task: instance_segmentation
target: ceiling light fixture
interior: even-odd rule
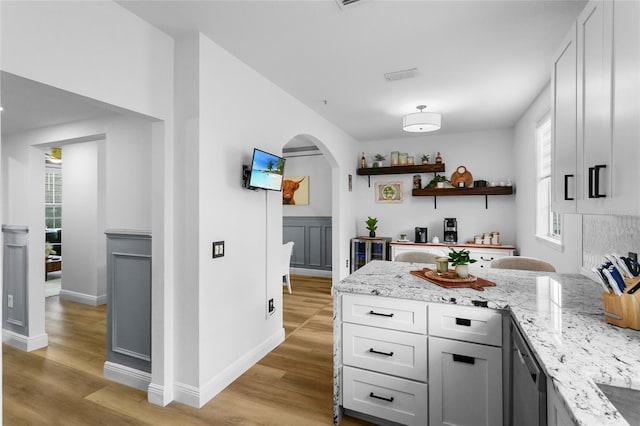
[[[406,115],[403,118],[403,130],[407,132],[429,132],[439,130],[441,127],[441,115],[437,113],[431,113],[422,111],[426,108],[426,105],[418,105],[416,108],[420,110],[420,112]]]

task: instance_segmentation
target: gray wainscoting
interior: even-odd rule
[[[332,218],[323,216],[306,217],[290,216],[285,216],[283,219],[283,242],[294,241],[293,253],[291,261],[291,267],[309,269],[328,270],[332,270]]]
[[[152,275],[151,236],[149,232],[110,230],[106,232],[107,238],[107,361],[145,372],[151,372],[151,281]]]
[[[3,328],[28,337],[28,267],[28,226],[2,225],[3,241]],[[8,302],[10,297],[12,298],[11,308]],[[42,260],[44,270],[44,254]]]

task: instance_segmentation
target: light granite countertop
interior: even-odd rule
[[[640,390],[640,331],[621,328],[605,323],[600,285],[581,275],[493,269],[471,269],[471,273],[498,284],[481,291],[470,289],[446,289],[414,276],[408,271],[421,269],[424,265],[399,262],[373,261],[333,286],[333,294],[353,293],[472,306],[482,304],[493,309],[508,309],[522,330],[561,400],[577,425],[629,425],[617,410],[597,387],[596,382]]]

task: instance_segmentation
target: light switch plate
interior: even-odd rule
[[[213,258],[223,257],[224,255],[224,241],[215,241],[217,242],[213,242]]]

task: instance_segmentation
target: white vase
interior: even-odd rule
[[[456,265],[455,270],[459,278],[467,278],[469,275],[469,267],[468,263],[463,265]]]

